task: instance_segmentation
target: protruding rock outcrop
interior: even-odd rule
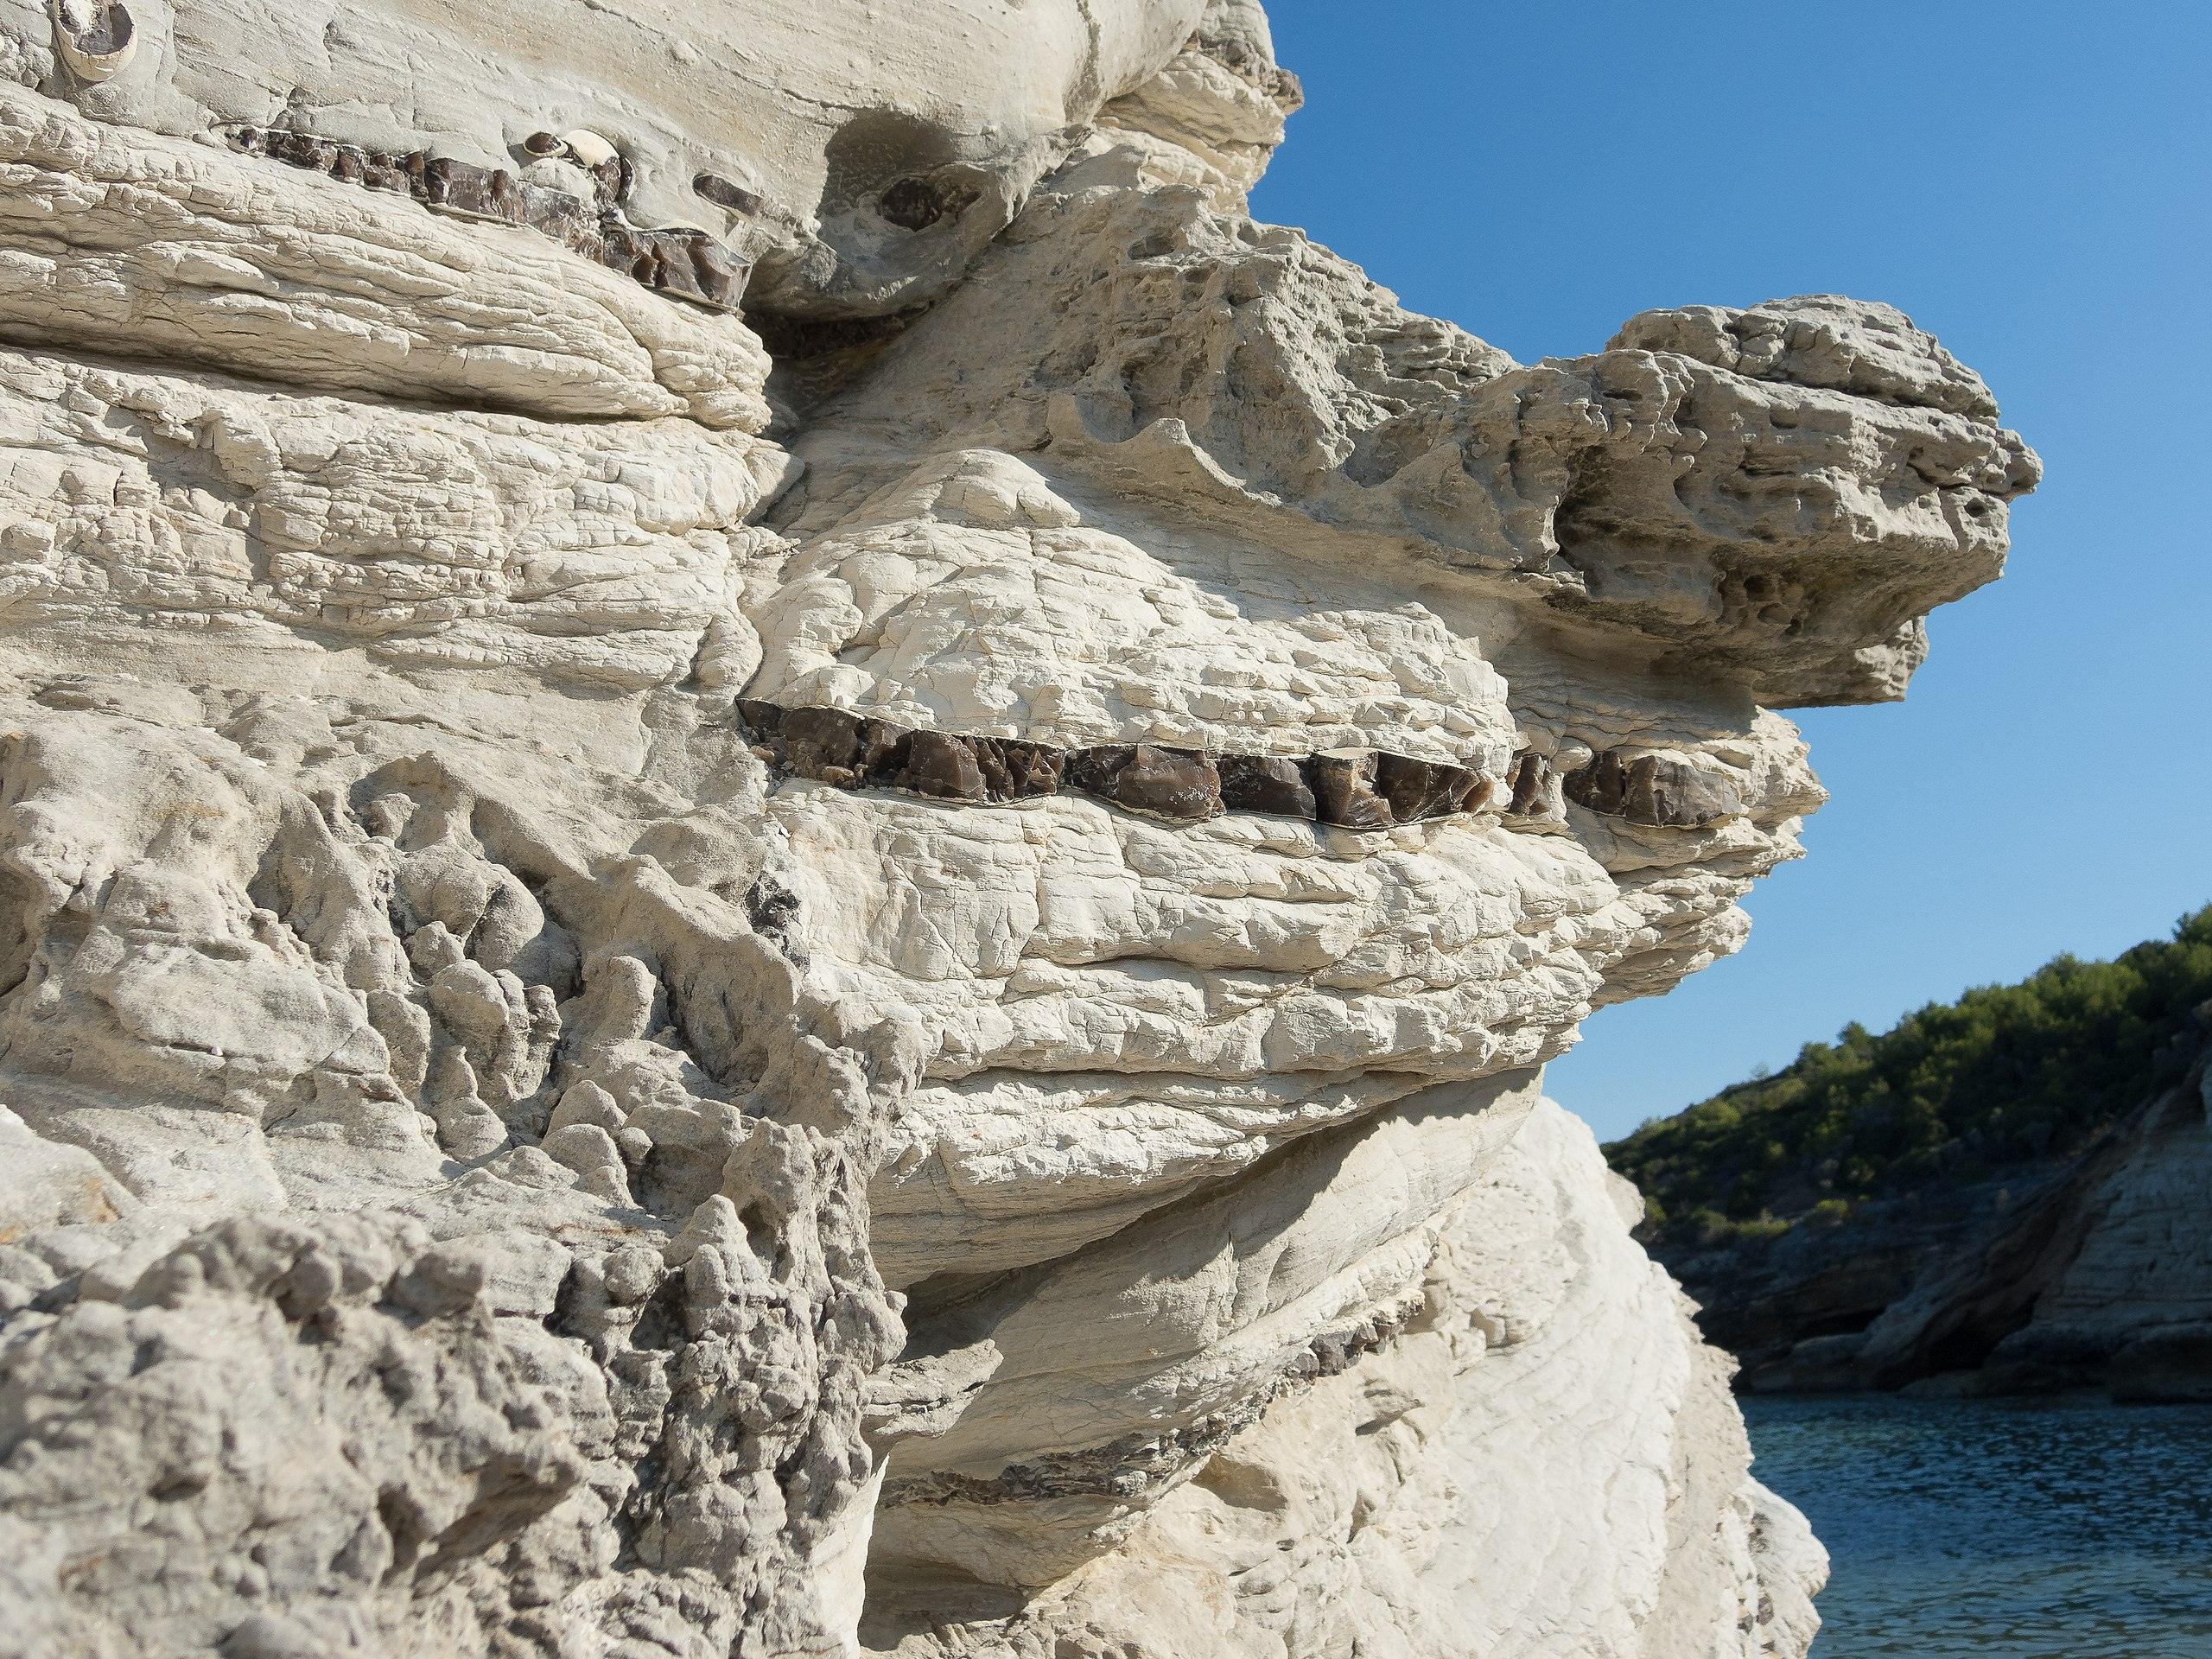
[[[2008,502],[2036,474],[1978,382],[1893,311],[1830,299],[1647,314],[1599,354],[1527,366],[1394,297],[1243,200],[1299,98],[1252,0],[438,7],[0,1],[0,1626],[36,1653],[361,1654],[1332,1656],[1802,1655],[1823,1562],[1799,1518],[1756,1483],[1725,1382],[1585,1132],[1540,1096],[1541,1071],[1597,1005],[1659,992],[1743,941],[1738,899],[1822,798],[1780,704],[1897,696],[1928,610],[1997,574]]]

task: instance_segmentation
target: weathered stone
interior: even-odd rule
[[[1025,800],[1053,794],[1059,787],[1067,760],[1063,751],[1051,746],[1009,739],[983,737],[968,740],[981,772],[988,798],[994,802]]]
[[[2123,1117],[2068,1153],[2020,1160],[1974,1179],[1938,1177],[1905,1194],[1857,1204],[1846,1218],[1796,1225],[1777,1237],[1705,1243],[1677,1236],[1660,1248],[1701,1300],[1700,1324],[1742,1357],[1744,1386],[1758,1393],[1898,1389],[1938,1378],[1953,1393],[2005,1395],[2100,1389],[2120,1400],[2212,1401],[2212,1231],[2203,1225],[2202,1196],[2212,1167],[2212,1006],[2176,1044],[2178,1079],[2158,1087]]]
[[[1800,1658],[1822,1562],[1799,1516],[1757,1484],[1719,1359],[1637,1249],[1590,1138],[1539,1091],[1590,1007],[1659,993],[1744,940],[1739,900],[1821,798],[1796,734],[1764,701],[1897,696],[1929,607],[1993,575],[2033,461],[1973,380],[1897,313],[1832,299],[1640,318],[1605,353],[1522,365],[1244,206],[1297,95],[1253,0],[471,7],[133,5],[150,49],[97,87],[66,73],[48,8],[0,2],[0,1629],[48,1653],[1032,1655]],[[726,309],[757,256],[748,302],[775,348]],[[1560,768],[1611,823],[1557,807]]]
[[[1260,812],[1308,819],[1314,819],[1319,813],[1314,792],[1306,776],[1307,763],[1287,756],[1225,754],[1217,758],[1223,804],[1228,810]]]
[[[597,185],[594,202],[518,177],[504,168],[486,168],[420,151],[397,154],[341,144],[293,130],[240,126],[229,133],[234,147],[351,183],[406,193],[433,211],[538,232],[584,257],[630,276],[644,286],[715,310],[734,311],[741,301],[751,263],[702,230],[647,230],[629,224],[624,211],[632,176],[628,162],[615,153],[588,168]],[[541,157],[568,154],[575,149],[573,140],[540,132],[524,141],[527,153]]]
[[[52,10],[55,46],[73,76],[84,83],[96,85],[110,79],[129,64],[137,53],[137,30],[130,11],[119,0],[48,0]]]
[[[1376,753],[1372,787],[1376,795],[1389,804],[1394,822],[1408,823],[1458,812],[1478,810],[1488,801],[1491,783],[1475,769],[1417,760],[1385,752]]]
[[[1745,806],[1738,791],[1712,773],[1682,760],[1664,756],[1606,750],[1563,779],[1566,798],[1596,812],[1652,827],[1700,828],[1740,814]]]
[[[906,786],[933,798],[981,803],[989,798],[983,776],[970,743],[959,738],[936,732],[917,732],[908,735],[906,758],[899,779]]]
[[[1378,758],[1373,752],[1318,753],[1309,763],[1308,772],[1317,804],[1317,816],[1321,823],[1357,829],[1383,828],[1395,822],[1391,804],[1375,791]]]
[[[1095,746],[1075,752],[1069,759],[1065,775],[1071,785],[1122,807],[1179,822],[1193,822],[1211,817],[1222,810],[1220,774],[1211,758],[1203,753],[1150,744]]]

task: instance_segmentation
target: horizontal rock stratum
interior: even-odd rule
[[[2125,1401],[2212,1400],[2212,1226],[2202,1198],[2212,1179],[2212,906],[2180,917],[2170,938],[2147,940],[2101,963],[2064,954],[2015,984],[1971,988],[1950,1004],[1927,1004],[1878,1035],[1854,1022],[1832,1044],[1809,1044],[1783,1070],[1737,1086],[1607,1147],[1609,1161],[1647,1197],[1639,1236],[1697,1300],[1700,1328],[1739,1358],[1739,1390],[1826,1393],[1862,1389],[1991,1395],[2101,1390]]]
[[[1753,1481],[1726,1371],[1628,1230],[1637,1204],[1540,1080],[1594,1007],[1662,991],[1744,941],[1739,899],[1823,798],[1782,706],[1895,698],[1925,649],[1921,618],[1999,573],[2008,504],[2037,474],[1979,380],[1893,309],[1828,297],[1646,313],[1596,354],[1521,365],[1244,206],[1299,95],[1253,0],[615,0],[574,5],[0,0],[0,1651],[119,1659],[448,1656],[1384,1659],[1802,1655],[1825,1561],[1798,1516]]]

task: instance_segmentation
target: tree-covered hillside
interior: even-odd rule
[[[2025,1160],[2066,1154],[2182,1072],[2206,1032],[2199,1010],[2212,996],[2212,906],[2181,919],[2171,940],[2145,943],[2106,963],[2059,957],[2020,984],[1972,989],[1951,1005],[1929,1004],[1878,1036],[1853,1023],[1834,1044],[1808,1044],[1787,1070],[1733,1086],[1671,1118],[1652,1121],[1606,1150],[1615,1167],[1637,1183],[1648,1199],[1649,1235],[1777,1234],[1805,1216],[1838,1219],[1857,1204],[1910,1191],[1936,1179],[1970,1181]]]

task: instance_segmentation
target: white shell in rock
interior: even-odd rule
[[[561,141],[575,161],[587,168],[597,168],[616,159],[619,152],[614,145],[601,135],[587,129],[578,129],[562,135]]]
[[[137,51],[137,33],[129,10],[113,0],[52,0],[51,10],[57,51],[73,74],[83,82],[96,84],[109,80],[130,62]],[[89,11],[89,21],[78,21]]]

